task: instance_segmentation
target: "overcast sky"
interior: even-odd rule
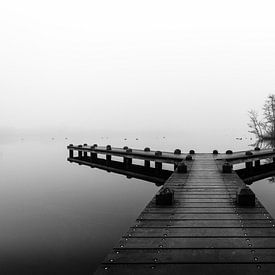
[[[80,1],[56,0],[38,1],[18,0],[1,1],[0,15],[0,127],[32,128],[51,127],[74,127],[96,129],[173,129],[177,127],[192,130],[198,128],[218,129],[225,126],[234,129],[243,129],[248,121],[247,112],[250,108],[260,109],[267,95],[275,92],[275,1],[161,1],[118,1]]]

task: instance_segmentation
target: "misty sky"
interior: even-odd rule
[[[192,131],[199,128],[212,130],[221,128],[240,129],[245,128],[248,121],[247,111],[251,108],[260,109],[267,95],[275,92],[275,1],[269,1],[141,1],[74,1],[62,0],[46,1],[1,1],[0,12],[0,127],[30,128],[53,127],[62,127],[100,129],[174,129],[178,127]]]

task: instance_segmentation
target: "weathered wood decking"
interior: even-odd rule
[[[275,223],[270,215],[256,198],[256,207],[247,208],[241,207],[235,204],[236,191],[243,183],[235,172],[227,174],[221,173],[220,161],[215,160],[216,156],[209,154],[196,154],[191,162],[188,162],[188,173],[181,174],[174,172],[163,187],[171,187],[175,193],[175,203],[171,206],[156,206],[154,197],[148,204],[129,230],[121,239],[116,246],[99,267],[95,274],[207,274],[275,274]],[[236,162],[233,156],[226,156]]]

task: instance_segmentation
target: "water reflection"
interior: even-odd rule
[[[0,165],[1,174],[0,189],[0,241],[1,245],[0,256],[0,274],[91,274],[99,263],[115,243],[133,222],[144,206],[158,189],[155,185],[135,179],[127,179],[123,176],[105,173],[101,171],[72,165],[65,161],[67,157],[66,141],[29,141],[1,144],[0,149],[1,154]]]
[[[275,148],[275,140],[270,139],[264,140],[260,139],[262,140],[257,140],[253,143],[249,145],[249,146],[253,148],[257,148],[257,147],[261,149],[270,149]],[[272,169],[273,171],[275,169],[271,167],[270,170],[271,175],[265,177],[262,179],[267,178],[267,181],[271,183],[275,182],[275,171],[274,171],[274,175],[272,175]],[[268,164],[273,162],[273,158],[268,158],[263,161],[263,163]]]
[[[81,135],[67,138],[49,134],[47,137],[31,139],[25,136],[6,141],[0,144],[0,169],[1,173],[0,188],[0,274],[91,274],[120,238],[128,229],[145,206],[160,187],[142,180],[134,178],[129,179],[122,175],[72,164],[66,161],[68,153],[66,147],[68,143],[76,144],[86,142],[102,144],[100,137]],[[108,143],[120,147],[127,146],[137,148],[148,147],[169,151],[179,147],[186,152],[193,148],[199,152],[212,152],[213,148],[221,152],[231,147],[235,151],[248,149],[247,140],[236,141],[234,137],[220,136],[215,140],[211,137],[199,138],[184,134],[184,140],[179,136],[160,135],[159,137],[135,135],[128,135],[108,138]],[[265,180],[260,180],[251,186],[257,196],[274,217],[275,207],[274,201],[275,191],[274,185]],[[127,136],[127,143],[123,140]]]
[[[153,167],[146,167],[142,165],[138,165],[133,163],[126,168],[124,163],[120,161],[111,160],[107,161],[106,159],[102,158],[98,158],[91,160],[91,157],[84,157],[80,158],[74,157],[76,158],[68,158],[68,162],[74,162],[79,164],[88,166],[92,168],[97,168],[108,172],[112,172],[118,174],[124,175],[128,178],[135,178],[154,183],[158,186],[163,185],[166,180],[170,177],[173,171],[164,169],[157,170]]]

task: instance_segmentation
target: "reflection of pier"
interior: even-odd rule
[[[171,272],[175,274],[273,274],[275,267],[275,222],[250,189],[244,184],[272,175],[275,167],[273,163],[262,163],[266,159],[275,158],[275,152],[271,150],[259,150],[233,153],[229,151],[225,154],[219,154],[215,151],[211,154],[196,154],[192,151],[188,154],[182,154],[178,149],[174,153],[145,150],[134,150],[127,148],[121,149],[117,148],[92,146],[71,146],[67,146],[71,155],[67,160],[130,176],[143,179],[164,185],[158,193],[146,207],[133,225],[99,267],[96,274],[105,274],[109,272],[115,274],[167,274]],[[175,172],[162,169],[164,163],[174,164]],[[231,165],[245,163],[245,168],[234,171]],[[142,160],[142,165],[133,164],[133,159]],[[105,155],[105,159],[98,158],[98,154]],[[122,161],[111,159],[118,156]],[[77,156],[73,155],[77,150]],[[155,165],[151,167],[152,161]]]
[[[172,173],[172,171],[162,169],[162,170],[158,171],[154,168],[133,164],[129,165],[126,170],[125,163],[117,161],[112,160],[108,161],[105,159],[97,158],[92,160],[88,157],[83,157],[81,158],[77,157],[75,158],[69,158],[69,161],[79,163],[77,164],[90,166],[92,168],[96,168],[123,175],[127,176],[129,178],[136,178],[155,183],[158,186],[163,184],[169,178]]]

